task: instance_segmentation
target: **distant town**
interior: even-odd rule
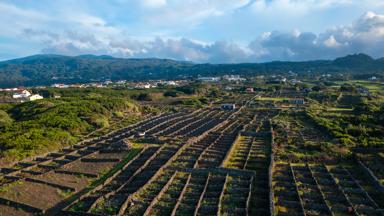
[[[246,78],[242,77],[239,75],[229,75],[210,77],[199,76],[197,79],[167,80],[158,80],[136,81],[121,80],[115,81],[107,80],[99,82],[69,84],[61,83],[56,83],[49,86],[20,87],[10,88],[0,88],[0,93],[3,92],[2,97],[0,94],[0,103],[17,103],[38,100],[44,98],[43,95],[33,92],[39,92],[33,90],[38,90],[52,88],[62,89],[71,88],[104,88],[139,89],[150,89],[164,86],[175,87],[186,85],[191,82],[196,81],[220,84],[221,89],[225,91],[231,91],[241,84],[247,82]],[[257,80],[262,80],[267,83],[272,84],[281,84],[288,83],[292,85],[296,85],[302,83],[297,74],[291,71],[290,71],[285,75],[274,75],[266,76],[262,75],[254,77],[248,79]],[[323,81],[337,79],[344,76],[342,74],[323,74],[318,78]],[[356,89],[361,93],[369,94],[368,88],[360,87]],[[380,82],[378,78],[374,76],[367,78],[367,81]],[[248,86],[244,91],[248,93],[254,93],[254,88]],[[303,88],[302,91],[308,92],[313,91],[309,88]],[[60,95],[55,95],[54,98],[60,98]],[[301,101],[299,102],[295,101],[300,104],[305,102]]]

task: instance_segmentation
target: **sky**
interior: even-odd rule
[[[53,0],[0,0],[0,61],[37,54],[57,54],[74,56],[84,54],[107,55],[126,58],[164,58],[201,63],[228,63],[279,61],[302,61],[320,59],[332,59],[349,54],[366,53],[376,58],[384,56],[384,0],[378,0]]]

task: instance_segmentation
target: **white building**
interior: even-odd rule
[[[33,94],[35,95],[31,95],[29,98],[29,101],[33,101],[41,99],[43,99],[43,96],[42,96],[38,94]]]
[[[27,98],[32,95],[31,94],[28,90],[22,90],[22,91],[18,93],[14,93],[12,97],[15,99],[26,98]]]
[[[58,88],[69,88],[69,85],[63,84],[54,84],[50,86],[53,86],[51,87]]]
[[[174,81],[166,81],[165,84],[168,85],[175,86],[178,84]]]
[[[220,78],[218,77],[199,77],[198,80],[205,82],[216,82],[220,80]]]
[[[224,79],[228,81],[244,81],[247,79],[243,78],[242,78],[238,75],[227,75],[223,76],[223,80]]]
[[[116,82],[116,84],[121,85],[126,83],[126,80],[120,80]]]

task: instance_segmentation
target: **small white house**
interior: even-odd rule
[[[31,96],[30,95],[29,100],[31,101],[40,100],[38,99],[43,99],[43,96],[42,96],[38,94],[35,94]]]
[[[22,90],[21,92],[15,93],[14,93],[12,97],[15,99],[26,98],[27,98],[32,95],[31,94],[28,90]]]
[[[375,76],[373,76],[368,79],[373,81],[378,79],[377,78],[376,76]]]

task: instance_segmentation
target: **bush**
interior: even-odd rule
[[[196,82],[183,86],[177,87],[176,90],[184,93],[190,95],[202,93],[205,89],[204,85],[200,82]]]
[[[141,93],[137,95],[135,95],[134,94],[133,99],[140,101],[152,101],[152,98],[150,94],[148,93]]]
[[[113,114],[115,117],[122,118],[124,117],[124,114],[122,112],[118,111],[114,112],[113,113]]]
[[[5,111],[1,110],[0,111],[0,127],[5,127],[10,125],[10,123],[11,125],[13,121],[12,119]]]
[[[195,98],[188,98],[190,99],[183,100],[182,103],[184,105],[196,107],[201,107],[202,105],[201,101],[199,99]]]
[[[94,117],[93,121],[94,125],[98,128],[108,127],[109,126],[109,122],[107,118],[104,116],[98,116]]]
[[[166,91],[166,93],[165,91],[163,95],[166,97],[177,97],[178,96],[178,92],[176,91]]]
[[[142,107],[141,112],[147,114],[157,114],[161,112],[158,108],[151,106],[146,105]]]
[[[208,104],[209,103],[209,99],[205,97],[200,97],[198,100],[203,104]]]

